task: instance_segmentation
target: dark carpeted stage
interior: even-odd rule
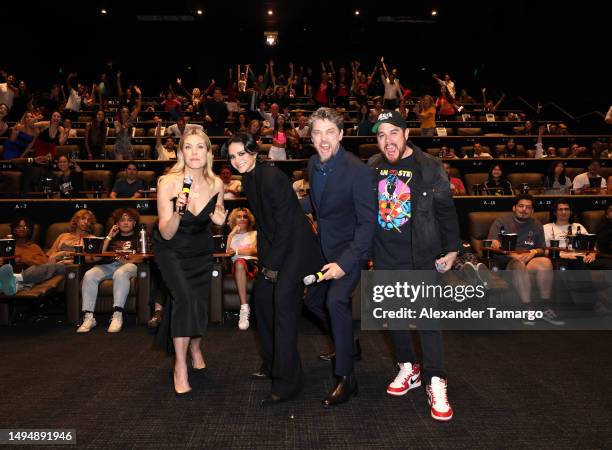
[[[329,364],[316,359],[317,353],[327,348],[327,338],[306,320],[301,321],[301,352],[306,375],[305,391],[297,401],[262,410],[257,403],[267,393],[269,382],[248,380],[247,374],[259,366],[253,331],[240,332],[232,321],[222,326],[211,326],[204,348],[209,370],[202,379],[193,379],[194,395],[192,400],[176,399],[170,383],[171,359],[151,349],[152,338],[144,327],[134,325],[131,317],[121,333],[112,336],[106,333],[106,320],[102,317],[97,327],[88,335],[76,335],[74,327],[52,324],[37,325],[22,323],[12,328],[0,328],[1,377],[0,428],[75,428],[78,447],[103,448],[376,448],[609,448],[612,444],[612,388],[609,382],[612,365],[609,332],[574,332],[447,333],[445,338],[449,379],[449,396],[456,415],[451,423],[438,423],[431,419],[423,387],[396,399],[385,394],[386,385],[395,374],[389,346],[383,332],[361,332],[364,359],[355,366],[360,388],[359,397],[330,411],[322,408],[320,402],[333,383]]]

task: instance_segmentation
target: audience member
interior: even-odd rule
[[[236,179],[232,179],[232,172],[230,166],[224,165],[220,168],[219,176],[223,182],[224,193],[223,196],[224,199],[234,199],[241,196],[242,192],[242,185],[240,180]]]
[[[133,254],[136,250],[138,237],[134,230],[138,224],[140,217],[137,211],[131,208],[122,208],[114,211],[112,215],[114,223],[103,243],[102,252],[115,252],[115,256],[110,258],[104,258],[85,273],[82,283],[82,310],[84,315],[82,323],[77,330],[77,333],[86,333],[96,326],[96,321],[94,314],[98,293],[99,284],[105,280],[113,279],[113,315],[107,331],[111,333],[119,332],[123,324],[123,314],[125,305],[130,288],[130,280],[136,276],[137,272],[136,264],[142,260],[142,256]]]
[[[417,115],[420,121],[421,135],[424,136],[435,136],[436,132],[436,123],[435,119],[436,113],[436,106],[434,103],[433,98],[429,95],[424,95],[415,106],[414,111]]]
[[[451,171],[451,165],[447,162],[443,162],[443,166],[446,173],[448,177],[450,183],[451,191],[452,195],[466,195],[466,190],[464,185],[460,178],[452,177],[450,173]]]
[[[184,116],[180,116],[175,124],[169,126],[166,130],[166,134],[172,137],[179,139],[191,129],[198,129],[203,131],[202,125],[194,124],[187,123],[187,118]]]
[[[247,296],[247,280],[254,280],[257,273],[257,232],[255,229],[255,218],[248,208],[235,208],[228,217],[228,224],[231,230],[228,236],[227,243],[227,252],[231,255],[232,267],[232,271],[236,284],[241,305],[240,310],[238,327],[242,330],[249,329],[249,324],[250,308]]]
[[[586,192],[599,193],[605,190],[607,186],[606,181],[600,174],[601,166],[600,161],[593,159],[589,163],[587,172],[576,175],[573,181],[573,188],[576,193],[584,193]]]
[[[566,176],[564,163],[560,161],[552,163],[546,176],[543,185],[546,190],[553,190],[557,191],[561,193],[567,193],[572,186],[572,182],[570,178]]]
[[[494,164],[489,171],[488,179],[484,182],[484,190],[486,194],[491,195],[514,195],[513,189],[512,185],[508,179],[507,179],[502,167],[500,164]]]
[[[57,167],[60,172],[56,179],[57,187],[61,197],[64,198],[77,197],[83,189],[83,173],[81,168],[76,162],[72,162],[68,156],[62,154],[57,161]]]
[[[138,178],[138,168],[136,163],[132,161],[129,161],[126,167],[126,178],[121,178],[116,180],[109,197],[113,199],[122,198],[140,198],[143,196],[139,191],[146,189],[145,182]]]
[[[83,238],[93,236],[93,231],[96,224],[96,217],[92,212],[86,209],[81,209],[74,214],[70,221],[70,231],[60,234],[56,239],[51,247],[47,252],[49,263],[55,263],[60,262],[64,264],[72,264],[75,251],[74,246],[83,246]]]
[[[167,136],[163,145],[162,146],[161,131],[161,120],[158,120],[155,131],[156,143],[155,147],[157,155],[157,159],[166,161],[169,160],[174,160],[177,158],[176,153],[176,145],[173,136]]]
[[[105,115],[103,110],[98,110],[95,114],[92,121],[87,123],[85,132],[84,147],[87,159],[106,159],[106,144],[108,132],[108,125],[106,121]]]
[[[517,235],[516,248],[517,252],[510,252],[506,254],[493,253],[492,258],[495,265],[501,270],[506,269],[512,271],[514,288],[516,289],[523,307],[528,310],[532,309],[531,286],[530,272],[535,272],[536,283],[542,303],[548,308],[543,313],[546,321],[554,325],[564,325],[563,321],[559,320],[551,305],[552,285],[552,262],[544,256],[544,249],[546,245],[542,224],[536,219],[532,217],[534,202],[530,195],[523,194],[516,196],[512,209],[513,214],[502,216],[494,221],[489,231],[488,239],[492,241],[491,247],[495,250],[501,249],[502,235],[513,233]],[[522,321],[526,325],[532,325],[536,322],[526,319]]]
[[[133,86],[137,96],[135,105],[130,112],[127,106],[121,107],[117,120],[114,123],[116,139],[113,151],[115,159],[123,160],[124,159],[132,159],[134,154],[131,142],[134,127],[139,113],[141,109],[141,91],[137,86]]]

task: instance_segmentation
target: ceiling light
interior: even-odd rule
[[[102,15],[106,15],[107,14],[107,10],[105,9],[101,9],[100,12]]]
[[[432,10],[431,14],[432,16],[436,16],[437,14],[437,10]]]
[[[273,15],[274,13],[272,9],[269,9],[267,13],[269,16]]]
[[[202,15],[203,13],[202,9],[198,9],[197,11],[197,15]]]
[[[360,11],[359,10],[355,10],[354,14],[357,16],[361,15],[360,14]]]

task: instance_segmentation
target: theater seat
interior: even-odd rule
[[[83,181],[84,189],[90,191],[97,190],[101,187],[103,191],[107,193],[111,191],[112,185],[113,175],[111,171],[105,170],[83,170]]]
[[[543,175],[540,173],[530,173],[526,172],[524,173],[514,173],[508,174],[508,179],[516,191],[520,190],[522,183],[527,183],[530,188],[529,193],[535,194],[540,193],[543,182],[542,181]]]
[[[566,176],[570,178],[573,182],[573,180],[578,174],[586,172],[586,169],[584,168],[570,167],[566,167],[565,170]]]
[[[137,264],[137,273],[135,277],[130,280],[130,289],[124,309],[126,313],[137,315],[137,323],[146,323],[149,317],[150,277],[150,269],[149,262],[145,262]],[[66,297],[67,321],[73,324],[77,324],[80,319],[82,302],[81,289],[82,279],[87,270],[94,266],[90,264],[76,265],[68,266],[66,276]],[[104,313],[111,314],[113,311],[113,279],[103,281],[99,284],[98,295],[96,303],[95,313]]]
[[[132,145],[132,147],[134,154],[135,159],[150,159],[151,157],[151,147],[148,145]]]
[[[482,257],[482,241],[486,239],[490,228],[493,222],[499,217],[512,214],[512,212],[502,211],[493,211],[489,212],[472,212],[468,213],[468,231],[471,244],[475,254],[479,257]],[[549,222],[550,216],[549,211],[542,211],[538,212],[534,212],[533,217],[539,220],[543,225]]]
[[[22,172],[16,171],[0,171],[0,195],[3,197],[9,197],[13,195],[18,195],[21,191],[21,187],[23,175]]]
[[[470,173],[464,175],[465,186],[467,191],[468,195],[475,195],[473,187],[476,184],[482,184],[486,181],[488,177],[488,173]]]
[[[368,158],[379,153],[379,148],[377,144],[360,144],[358,150],[358,156],[361,158]]]
[[[457,129],[457,134],[460,136],[478,136],[482,135],[482,128],[462,127],[461,127]]]
[[[74,154],[79,154],[80,149],[78,145],[60,145],[56,146],[56,155],[57,157],[64,156],[70,157]]]
[[[236,285],[230,269],[225,274],[223,278],[223,312],[232,311],[240,311],[240,301]],[[250,297],[254,284],[254,280],[247,280],[247,295]]]
[[[596,210],[592,211],[583,211],[580,215],[580,223],[587,229],[589,233],[597,233],[598,229],[600,225],[604,219],[605,214],[605,210]]]

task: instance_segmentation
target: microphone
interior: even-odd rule
[[[324,273],[328,271],[326,270],[322,270],[324,271],[320,271],[315,274],[307,275],[303,280],[304,285],[308,286],[322,279]]]
[[[190,190],[193,180],[192,176],[191,175],[187,175],[184,179],[182,190],[183,194],[184,192],[187,200],[189,196]],[[179,207],[178,213],[181,217],[185,214],[187,205],[186,204]]]

